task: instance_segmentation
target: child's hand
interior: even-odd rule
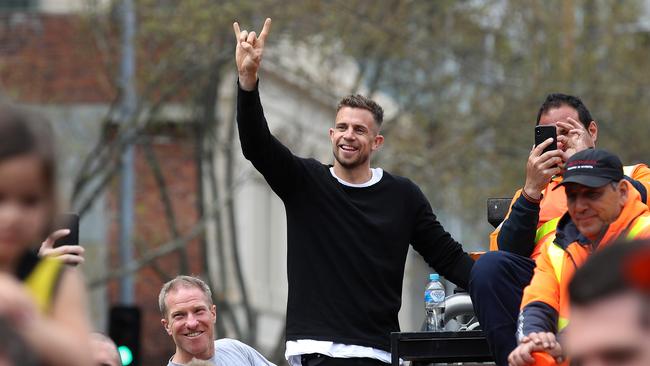
[[[83,263],[84,259],[83,255],[85,250],[81,245],[64,245],[54,248],[53,246],[56,241],[57,240],[69,234],[71,230],[65,229],[61,229],[50,234],[40,247],[38,255],[41,257],[45,257],[45,256],[58,258],[60,260],[69,265],[77,265]]]

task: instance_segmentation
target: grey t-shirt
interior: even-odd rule
[[[219,366],[230,366],[234,365],[251,366],[277,366],[267,360],[253,348],[239,341],[232,339],[225,338],[214,341],[215,351],[214,356],[208,361],[212,364]],[[182,366],[182,365],[172,362],[171,358],[167,366]]]

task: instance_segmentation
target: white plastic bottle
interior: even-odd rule
[[[443,285],[440,281],[440,276],[435,273],[429,275],[429,282],[426,287],[424,292],[425,308],[425,317],[426,330],[436,332],[444,330],[444,322],[443,320],[445,308],[445,289]]]

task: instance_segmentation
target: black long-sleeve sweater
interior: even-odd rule
[[[257,90],[248,92],[239,88],[237,104],[237,119],[241,144],[244,155],[264,177],[272,189],[284,202],[287,219],[288,243],[288,298],[286,328],[287,340],[311,339],[390,350],[389,338],[390,332],[399,331],[398,314],[401,304],[402,282],[409,242],[434,269],[456,284],[466,288],[473,261],[442,227],[420,189],[408,179],[384,172],[382,179],[376,184],[362,188],[349,187],[341,184],[331,174],[328,166],[313,159],[300,158],[294,155],[271,134],[265,119]]]

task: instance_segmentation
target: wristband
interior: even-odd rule
[[[543,198],[543,193],[539,199],[536,199],[531,197],[527,194],[526,193],[524,189],[522,187],[521,194],[526,200],[527,200],[532,203],[538,204],[540,203],[542,198]]]

